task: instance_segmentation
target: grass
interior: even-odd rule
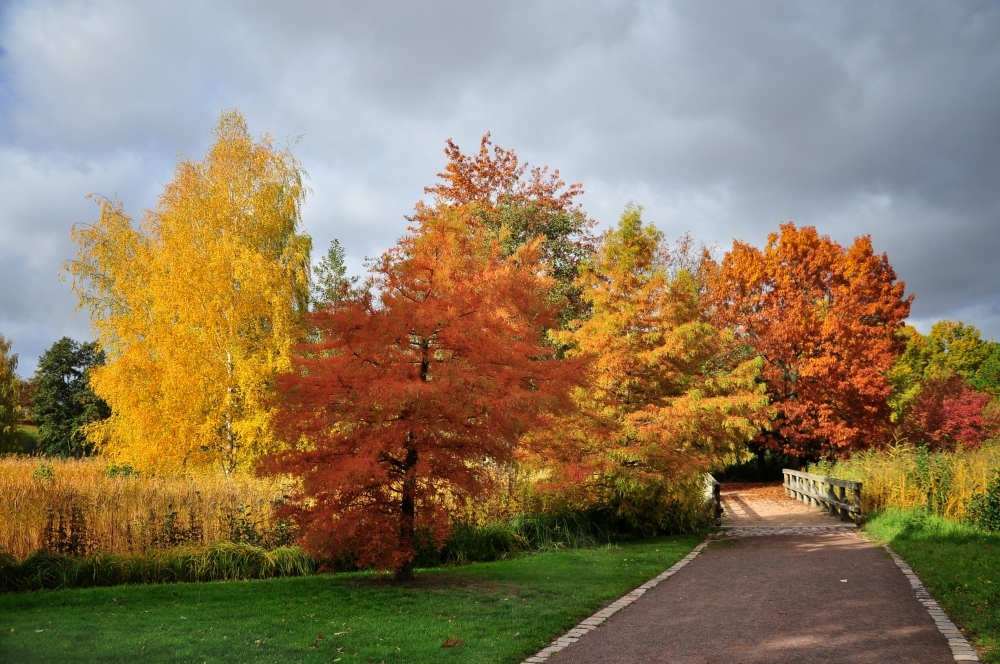
[[[949,615],[964,628],[970,641],[985,654],[984,661],[1000,664],[1000,534],[987,533],[964,524],[929,515],[924,510],[887,510],[869,521],[865,529],[869,535],[888,544],[907,561]]]
[[[35,453],[38,447],[38,426],[27,424],[20,424],[17,428],[16,433],[13,440],[6,442],[0,442],[0,454],[31,454]]]
[[[689,552],[700,537],[692,534],[589,549],[565,550],[461,567],[419,570],[413,583],[397,585],[366,572],[239,582],[98,588],[0,596],[0,661],[95,661],[386,662],[518,662],[602,606],[664,570]],[[441,647],[451,637],[461,641],[461,646]]]

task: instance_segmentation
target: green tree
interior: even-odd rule
[[[1000,397],[1000,343],[989,341],[990,349],[990,353],[982,363],[976,373],[969,382],[975,388],[981,391],[987,392],[995,397]]]
[[[39,365],[34,378],[34,392],[32,400],[33,417],[39,422],[39,451],[48,455],[64,457],[79,457],[91,454],[94,448],[87,440],[85,426],[93,422],[105,419],[110,415],[110,408],[94,393],[89,384],[90,371],[93,367],[104,365],[105,359],[104,354],[94,342],[79,343],[68,337],[63,337],[54,343],[39,359]]]
[[[358,280],[358,276],[346,277],[345,252],[338,239],[332,239],[327,253],[313,269],[310,287],[310,299],[314,309],[329,305],[337,306],[355,290]]]
[[[958,374],[967,381],[972,380],[991,353],[991,343],[983,340],[979,331],[975,326],[965,324],[961,321],[955,322],[943,319],[933,325],[927,339],[929,348],[928,364],[925,370],[925,377],[945,376],[951,373]]]
[[[17,426],[21,417],[20,399],[21,381],[16,372],[18,361],[18,354],[10,352],[13,343],[0,334],[0,443],[5,448],[14,442],[17,434]]]

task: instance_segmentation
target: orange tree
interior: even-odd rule
[[[717,322],[732,328],[749,351],[764,358],[762,377],[777,415],[768,430],[760,435],[759,444],[794,456],[843,455],[879,442],[886,433],[890,415],[887,401],[891,388],[885,376],[906,342],[898,332],[909,312],[912,296],[904,297],[905,283],[898,281],[886,255],[875,255],[868,235],[857,238],[850,247],[844,247],[814,229],[787,223],[770,236],[763,251],[737,240],[723,259],[711,282]]]
[[[662,233],[642,222],[640,209],[628,207],[616,228],[605,235],[594,260],[584,264],[578,284],[591,316],[573,322],[569,330],[552,333],[572,358],[589,358],[585,384],[573,392],[578,409],[563,420],[560,425],[536,434],[540,458],[546,459],[553,489],[585,495],[584,500],[611,507],[635,528],[674,529],[692,525],[673,522],[684,509],[676,502],[690,496],[691,483],[703,472],[726,459],[737,458],[766,421],[766,398],[756,381],[760,362],[755,358],[735,359],[728,353],[732,335],[715,327],[704,314],[698,264],[667,250]]]
[[[287,509],[301,527],[306,548],[328,557],[350,556],[356,564],[394,571],[398,579],[411,578],[417,537],[420,533],[440,544],[450,526],[446,506],[455,499],[481,496],[489,486],[484,462],[509,462],[519,437],[543,415],[566,407],[566,387],[578,364],[553,359],[540,330],[554,321],[548,296],[553,280],[538,272],[540,241],[526,242],[510,253],[464,208],[440,207],[433,213],[424,207],[410,232],[371,266],[376,296],[359,293],[310,314],[314,337],[296,348],[293,371],[278,382],[284,399],[278,427],[292,447],[267,459],[263,472],[292,473],[303,479],[301,499]]]

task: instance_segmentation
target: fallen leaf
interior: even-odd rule
[[[442,647],[454,647],[462,645],[462,641],[457,637],[453,636],[449,636],[441,646]]]

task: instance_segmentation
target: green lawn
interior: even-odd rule
[[[170,661],[175,662],[518,662],[611,600],[651,578],[684,556],[699,541],[697,536],[677,536],[624,545],[537,554],[499,562],[418,571],[417,581],[402,586],[361,573],[244,582],[110,587],[0,596],[0,662]],[[441,647],[450,636],[462,641],[460,646]]]
[[[10,453],[21,454],[28,454],[32,453],[37,449],[38,443],[38,427],[34,425],[20,424],[17,428],[16,434],[13,440],[8,443],[0,443],[0,454]]]
[[[983,533],[968,526],[927,515],[920,511],[897,511],[884,512],[871,520],[866,527],[866,532],[877,539],[886,542],[907,561],[950,617],[967,630],[967,639],[985,653],[985,662],[1000,663],[1000,535]]]

